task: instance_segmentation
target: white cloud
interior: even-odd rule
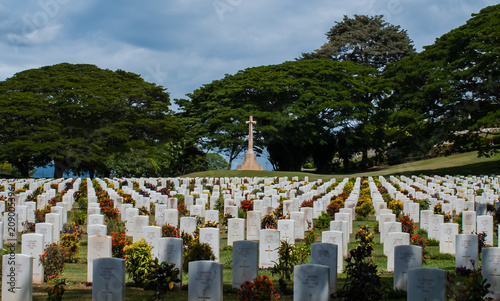
[[[229,0],[185,0],[171,1],[153,0],[142,2],[128,0],[114,1],[27,0],[22,6],[11,0],[0,6],[0,51],[3,56],[3,65],[0,69],[0,78],[6,78],[22,70],[65,62],[94,64],[102,68],[120,69],[141,74],[145,79],[167,87],[173,98],[183,97],[202,85],[249,67],[279,63],[299,57],[302,52],[311,52],[326,42],[325,33],[345,15],[364,14],[385,14],[387,20],[407,30],[419,51],[423,45],[430,44],[439,36],[465,23],[471,14],[490,4],[495,4],[492,0],[437,1],[425,0],[385,0],[333,1],[321,0],[307,1]]]

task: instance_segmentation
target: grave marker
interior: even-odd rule
[[[92,277],[94,281],[92,287],[92,300],[121,301],[125,300],[125,260],[120,258],[98,258],[93,260],[93,275]]]
[[[233,288],[239,289],[242,284],[246,281],[252,281],[258,274],[258,242],[254,241],[248,241],[240,240],[233,243],[232,282]]]

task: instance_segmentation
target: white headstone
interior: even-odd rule
[[[247,214],[247,240],[259,240],[260,236],[261,224],[261,212],[257,211],[248,211]]]
[[[209,301],[213,300],[222,301],[223,297],[223,275],[222,273],[223,267],[221,263],[209,261],[195,261],[193,262],[189,262],[189,272],[188,299],[189,301],[194,300],[198,301],[201,300]]]
[[[158,226],[145,226],[147,227],[143,227],[142,233],[144,238],[152,247],[151,253],[152,253],[153,258],[158,258],[159,254],[159,240],[162,236],[162,228]]]
[[[442,223],[440,226],[440,230],[439,249],[440,253],[446,254],[450,254],[455,255],[455,248],[456,244],[455,239],[456,236],[459,232],[459,225],[455,223]]]
[[[386,240],[384,244],[384,252],[387,257],[387,270],[389,271],[393,271],[394,269],[394,249],[396,246],[405,245],[409,245],[410,240],[409,233],[401,232],[392,232],[387,235]]]
[[[343,244],[343,233],[339,231],[334,231],[330,230],[332,231],[323,231],[322,234],[322,243],[329,243],[334,244],[338,246],[337,259],[337,271],[338,273],[342,273],[343,267],[343,257],[344,255],[342,250],[344,249]]]
[[[44,235],[35,233],[22,234],[22,249],[21,253],[27,255],[31,256],[33,259],[33,283],[41,284],[44,280],[44,269],[40,257],[44,252]]]
[[[179,269],[179,277],[182,281],[182,262],[183,258],[182,254],[183,246],[183,242],[181,238],[167,237],[163,237],[159,239],[158,246],[159,253],[158,258],[159,262],[165,262],[175,264],[175,267]],[[181,284],[179,282],[179,287]]]
[[[337,278],[337,270],[338,250],[338,246],[334,244],[326,243],[311,243],[311,264],[319,264],[327,266],[330,268],[330,290],[329,294],[336,294]]]
[[[246,281],[252,281],[258,274],[258,242],[252,241],[241,240],[233,242],[233,251],[232,274],[232,284],[233,288],[239,289],[242,284]]]
[[[93,272],[92,299],[95,300],[118,301],[125,301],[125,260],[120,258],[98,258],[93,260]]]
[[[279,258],[278,251],[280,244],[279,236],[280,234],[278,230],[270,229],[264,229],[260,231],[259,257],[259,268],[270,268],[274,267]]]
[[[297,301],[308,300],[328,301],[330,296],[330,291],[329,287],[330,283],[330,270],[328,266],[315,264],[304,264],[294,266],[294,294],[293,298]]]
[[[445,270],[434,268],[413,268],[408,271],[407,301],[445,300],[446,274]]]
[[[219,239],[220,235],[220,230],[217,228],[207,227],[205,228],[201,228],[200,230],[199,239],[200,243],[205,243],[209,245],[212,249],[212,251],[215,257],[215,261],[219,261],[220,241]]]
[[[2,300],[15,301],[19,301],[32,300],[33,296],[33,283],[32,279],[33,267],[33,259],[31,256],[22,254],[17,254],[13,255],[3,255],[2,274]]]
[[[244,240],[245,236],[245,219],[235,218],[231,218],[227,220],[229,221],[228,222],[227,245],[232,246],[234,241]]]
[[[456,237],[456,246],[455,267],[465,267],[472,270],[473,269],[478,268],[478,236],[474,234],[457,234]]]
[[[400,245],[394,247],[394,269],[393,288],[407,291],[408,270],[415,268],[418,268],[422,266],[422,247],[414,245]]]
[[[108,258],[112,256],[112,238],[109,236],[105,236],[98,235],[94,236],[88,236],[88,243],[87,250],[88,248],[87,257],[87,282],[93,282],[92,275],[93,277],[93,260],[100,258]]]

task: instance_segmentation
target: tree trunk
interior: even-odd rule
[[[62,178],[67,168],[67,164],[66,166],[62,161],[56,160],[54,160],[54,177],[55,179]]]

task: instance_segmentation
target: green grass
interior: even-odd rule
[[[221,170],[215,171],[206,171],[193,173],[182,176],[183,177],[193,177],[191,178],[200,177],[226,177],[230,178],[235,177],[287,177],[290,179],[295,176],[299,177],[299,181],[303,181],[305,176],[309,177],[309,181],[313,181],[319,179],[328,179],[334,177],[331,175],[325,175],[303,172],[297,172],[275,171],[267,171],[233,170]]]
[[[330,175],[301,172],[256,171],[227,170],[198,172],[185,175],[184,177],[286,177],[291,178],[298,175],[299,180],[303,180],[305,176],[308,176],[310,181],[320,179],[341,178],[354,176],[354,177],[386,175],[412,175],[416,174],[433,175],[487,175],[500,173],[500,153],[488,158],[477,158],[477,152],[469,152],[465,153],[407,163],[389,166],[363,172],[330,174]]]

